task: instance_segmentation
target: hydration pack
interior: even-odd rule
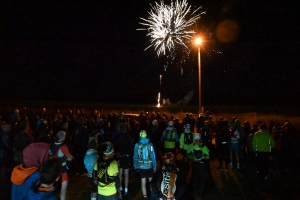
[[[62,145],[62,144],[57,145],[57,144],[54,143],[50,145],[50,149],[49,152],[50,156],[57,156],[59,150]]]
[[[139,162],[146,163],[152,162],[152,160],[150,154],[151,149],[149,148],[151,148],[149,144],[150,143],[139,143],[138,150],[138,154]]]
[[[114,181],[114,176],[109,176],[107,170],[113,160],[114,159],[110,159],[106,160],[102,159],[100,160],[99,160],[97,164],[98,164],[98,169],[97,174],[98,182],[100,182],[107,185],[114,182],[115,180]]]
[[[193,133],[191,132],[187,133],[184,133],[184,144],[187,144],[188,145],[193,143]]]
[[[171,142],[176,140],[173,138],[173,130],[166,130],[164,134],[164,137],[165,141]]]

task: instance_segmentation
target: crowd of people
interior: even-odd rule
[[[215,122],[208,111],[204,114],[199,114],[195,119],[190,112],[181,120],[171,115],[143,112],[137,116],[126,115],[122,112],[113,114],[109,113],[107,115],[95,110],[87,114],[85,110],[69,110],[62,112],[58,109],[50,115],[44,107],[39,112],[14,110],[6,116],[1,115],[0,144],[1,182],[5,182],[5,174],[8,166],[13,165],[11,176],[12,189],[11,200],[30,199],[58,199],[65,200],[67,196],[68,180],[68,170],[72,167],[75,172],[76,176],[86,176],[89,180],[91,192],[91,200],[112,200],[125,198],[130,199],[129,182],[131,173],[138,173],[141,180],[141,190],[144,199],[182,199],[188,185],[192,185],[195,192],[195,199],[203,199],[207,177],[210,172],[210,162],[216,159],[219,163],[218,171],[228,172],[228,168],[241,168],[241,162],[248,160],[262,180],[269,180],[271,175],[270,170],[270,161],[274,166],[274,172],[278,175],[292,166],[295,161],[298,146],[297,131],[287,119],[281,124],[277,124],[272,121],[266,122],[261,121],[251,125],[248,121],[242,123],[237,117],[233,117],[230,121],[221,117]],[[192,172],[192,176],[187,175]]]

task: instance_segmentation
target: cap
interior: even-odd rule
[[[102,146],[103,154],[106,155],[112,154],[114,151],[114,149],[111,143],[109,142],[104,142],[106,143],[102,143]]]
[[[142,130],[139,135],[140,135],[140,138],[146,138],[147,136],[147,132],[144,130]]]

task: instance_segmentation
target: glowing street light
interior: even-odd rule
[[[160,89],[158,95],[158,100],[157,98],[158,102],[157,107],[160,107],[160,99],[161,89],[161,85],[162,75],[160,75]]]
[[[199,92],[198,90],[199,95],[198,104],[199,108],[199,112],[200,114],[202,110],[201,108],[202,104],[201,106],[201,63],[200,50],[200,46],[202,42],[202,39],[200,38],[196,38],[195,43],[197,45],[198,49],[198,79],[199,77],[198,84],[199,84],[198,86]]]

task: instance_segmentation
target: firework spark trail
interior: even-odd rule
[[[185,41],[191,39],[196,32],[193,30],[188,30],[188,28],[194,24],[200,18],[201,14],[205,14],[205,12],[199,13],[200,7],[195,10],[191,13],[191,6],[187,4],[187,0],[181,0],[183,1],[176,0],[175,3],[171,0],[171,5],[167,5],[162,1],[159,3],[155,2],[153,6],[150,3],[151,9],[148,13],[149,15],[148,19],[140,18],[145,22],[140,22],[140,24],[146,26],[146,28],[141,28],[136,30],[145,30],[149,33],[145,36],[150,36],[150,44],[145,50],[153,46],[158,56],[165,55],[167,50],[170,52],[175,49],[175,45],[181,45],[188,49],[187,44],[186,46]]]

